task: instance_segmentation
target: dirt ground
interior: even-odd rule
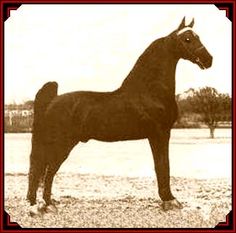
[[[160,208],[161,202],[157,192],[155,177],[136,177],[132,178],[128,177],[87,175],[68,174],[60,173],[55,177],[53,189],[54,197],[59,202],[57,206],[58,210],[58,214],[48,213],[41,216],[29,217],[29,205],[25,199],[27,188],[27,175],[23,174],[5,174],[5,209],[11,217],[11,221],[16,222],[21,226],[25,228],[49,228],[53,227],[60,228],[162,228],[198,228],[205,227],[210,228],[225,220],[225,216],[231,209],[231,185],[229,180],[225,179],[214,179],[202,180],[171,177],[171,185],[173,193],[178,200],[183,204],[184,208],[180,210],[172,210],[165,212]]]

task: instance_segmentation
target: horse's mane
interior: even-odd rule
[[[151,43],[148,47],[138,59],[135,64],[133,68],[128,75],[121,85],[121,89],[133,89],[138,90],[142,89],[143,90],[146,86],[150,86],[152,82],[159,83],[161,86],[162,79],[162,75],[160,74],[164,71],[163,62],[164,61],[168,59],[170,60],[171,58],[169,51],[170,46],[169,39],[170,36],[166,36],[168,37],[163,37],[158,39]]]

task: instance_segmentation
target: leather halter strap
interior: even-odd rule
[[[193,31],[191,27],[186,27],[182,29],[176,33],[177,35],[177,36],[185,32],[190,30]]]

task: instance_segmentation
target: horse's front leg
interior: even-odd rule
[[[182,206],[175,198],[172,194],[171,191],[170,186],[170,182],[169,155],[169,146],[170,130],[164,130],[159,132],[157,136],[153,136],[149,138],[149,141],[153,155],[155,170],[157,177],[158,185],[158,189],[160,197],[163,202],[162,206],[164,210],[169,210],[175,208],[182,208]]]

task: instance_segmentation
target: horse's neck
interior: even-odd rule
[[[165,37],[152,43],[145,51],[140,57],[126,79],[124,81],[121,87],[126,90],[130,89],[142,92],[144,91],[151,94],[156,95],[163,95],[163,93],[167,94],[170,97],[175,95],[175,75],[176,67],[178,60],[171,52],[170,44],[168,45],[169,41],[165,40]]]

